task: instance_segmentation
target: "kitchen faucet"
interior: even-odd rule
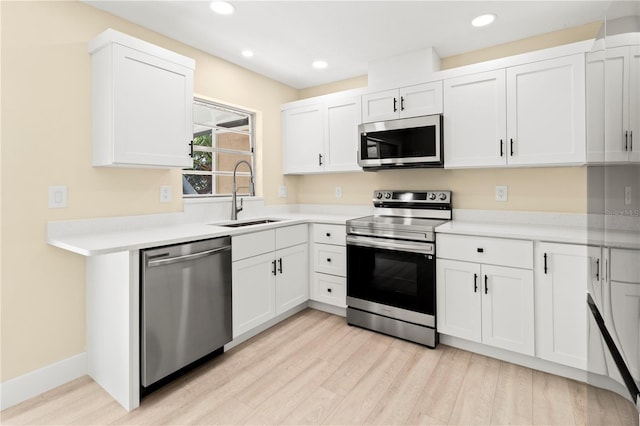
[[[249,162],[245,160],[240,160],[235,164],[233,172],[232,195],[232,201],[231,220],[237,220],[237,213],[243,210],[243,198],[240,199],[240,207],[237,206],[237,191],[238,189],[236,179],[236,174],[238,166],[242,163],[246,164],[249,168],[250,176],[249,191],[249,195],[251,196],[255,195],[254,182],[254,177],[252,168]]]

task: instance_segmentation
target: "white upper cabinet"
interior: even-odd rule
[[[605,86],[605,132],[604,153],[601,152],[599,157],[591,158],[595,161],[618,162],[640,161],[640,65],[640,46],[622,46],[606,49],[606,55],[604,76]]]
[[[357,152],[359,137],[358,132],[361,116],[361,107],[360,96],[330,96],[313,104],[282,111],[284,174],[308,174],[312,173],[362,171],[357,162]]]
[[[442,97],[442,81],[428,83],[368,94],[362,96],[362,122],[372,122],[442,113],[443,102]]]
[[[92,65],[92,165],[97,166],[153,167],[191,167],[192,160],[189,154],[193,131],[192,111],[193,99],[193,71],[196,65],[193,60],[113,30],[106,30],[89,43]]]
[[[359,95],[349,97],[325,101],[326,117],[325,121],[324,162],[324,171],[331,172],[360,171],[363,170],[358,166],[357,159],[359,137],[358,126],[360,124],[361,110],[361,103]]]
[[[290,174],[316,173],[323,171],[322,158],[324,151],[324,106],[321,103],[282,111],[283,152],[284,174]]]
[[[586,133],[587,155],[587,162],[604,162],[605,116],[605,53],[603,49],[598,51],[590,52],[586,54],[586,67],[585,71],[586,77]]]
[[[585,68],[584,55],[580,54],[514,67],[507,68],[507,137],[509,141],[508,152],[508,163],[515,165],[560,164],[583,164],[586,160],[585,125]]]
[[[500,166],[505,164],[506,118],[506,98],[505,69],[493,71],[445,80],[444,85],[444,137],[445,163],[446,167]]]
[[[583,53],[554,59],[546,60],[468,76],[445,80],[444,118],[445,122],[445,167],[468,167],[582,164],[586,161],[585,136],[585,66]]]

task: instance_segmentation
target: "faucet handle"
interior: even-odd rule
[[[240,207],[237,208],[236,211],[239,212],[243,210],[243,198],[240,198]]]

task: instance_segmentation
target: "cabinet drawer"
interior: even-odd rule
[[[610,273],[611,281],[618,281],[632,283],[640,283],[640,250],[611,249],[611,266]]]
[[[438,234],[436,248],[437,257],[449,259],[505,266],[529,269],[533,269],[533,242],[525,240],[517,240],[471,236],[443,234]]]
[[[318,273],[313,273],[313,300],[329,304],[340,307],[346,307],[346,278]]]
[[[315,243],[319,243],[346,246],[346,225],[317,224],[313,224],[313,238]]]
[[[308,242],[308,224],[300,224],[296,225],[279,228],[275,229],[275,239],[276,249],[280,249],[306,243]]]
[[[243,259],[274,251],[275,230],[268,230],[240,235],[232,237],[232,261]]]
[[[346,247],[321,244],[314,244],[314,270],[318,272],[341,276],[346,276]]]

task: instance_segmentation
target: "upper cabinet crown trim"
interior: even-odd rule
[[[98,35],[88,43],[88,52],[91,54],[112,43],[119,44],[157,57],[185,67],[194,70],[195,68],[195,60],[150,43],[109,28]]]

